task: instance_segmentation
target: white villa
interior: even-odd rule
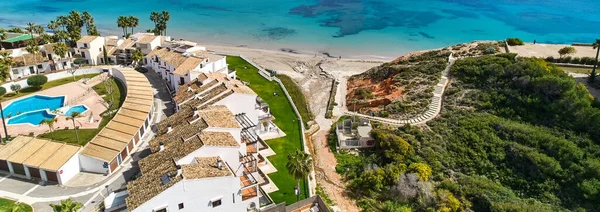
[[[373,147],[375,144],[375,139],[370,136],[370,134],[372,127],[369,120],[361,118],[359,120],[347,119],[340,123],[336,125],[336,134],[338,139],[338,143],[337,148],[347,149],[350,148],[362,148]]]
[[[272,122],[269,106],[260,99],[257,94],[242,82],[225,73],[202,73],[196,78],[178,88],[179,91],[175,97],[178,112],[157,124],[157,136],[149,142],[153,154],[139,161],[142,176],[128,185],[129,196],[126,202],[129,211],[250,211],[273,204],[267,193],[279,190],[266,175],[277,171],[266,157],[275,154],[263,139],[285,136]]]
[[[97,36],[85,36],[77,41],[77,47],[74,52],[81,55],[81,57],[86,59],[89,64],[97,65],[105,63],[105,50],[106,52],[106,63],[113,64],[128,65],[132,64],[132,52],[135,50],[140,50],[144,55],[148,54],[153,50],[161,45],[164,39],[168,39],[168,37],[160,36],[156,36],[152,33],[137,33],[132,35],[127,39],[123,39],[116,36],[107,36],[103,37]]]
[[[62,58],[54,53],[53,48],[54,44],[48,44],[40,46],[40,53],[36,54],[31,54],[22,48],[18,49],[5,50],[10,52],[12,57],[15,64],[11,68],[10,75],[13,79],[17,79],[41,73],[47,73],[53,71],[59,70],[68,69],[72,67],[72,63],[70,58],[70,54],[68,54],[63,58]]]
[[[77,48],[75,48],[75,54],[79,54],[83,58],[87,60],[87,64],[96,65],[102,64],[98,57],[102,56],[101,52],[103,51],[103,47],[105,43],[105,38],[100,36],[84,36],[77,41]]]
[[[167,84],[170,90],[174,92],[177,92],[180,86],[189,82],[196,78],[203,73],[212,73],[216,72],[224,74],[231,78],[235,78],[235,72],[230,72],[227,67],[225,56],[220,56],[207,52],[204,47],[199,46],[195,43],[187,41],[177,41],[172,43],[168,47],[158,48],[149,53],[146,57],[144,63],[147,68],[150,68],[160,74]]]
[[[157,127],[158,135],[150,143],[153,154],[139,161],[142,176],[136,180],[127,184],[129,195],[126,200],[128,210],[133,212],[150,211],[245,211],[255,209],[272,202],[260,187],[259,183],[264,182],[264,175],[259,172],[259,160],[247,152],[247,147],[242,134],[244,127],[236,120],[236,116],[226,107],[221,105],[209,106],[204,109],[197,109],[200,100],[193,100],[186,103],[179,112],[162,121]]]

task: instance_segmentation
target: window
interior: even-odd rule
[[[216,207],[220,206],[222,204],[221,199],[217,199],[219,200],[215,200],[211,201],[211,204],[213,208]]]
[[[179,203],[178,206],[178,208],[181,209],[179,210],[184,209],[184,203]]]
[[[164,208],[152,210],[155,212],[167,212],[167,208],[165,206]]]
[[[85,43],[84,42],[84,47],[87,48],[89,46]]]
[[[63,62],[63,67],[67,66],[67,62]]]
[[[40,64],[38,65],[37,66],[38,69],[42,69],[44,67]]]
[[[85,52],[84,53],[82,50],[81,55],[84,59],[86,56],[85,57]]]
[[[12,69],[13,74],[18,74],[18,72],[19,74],[18,69]]]
[[[102,52],[102,48],[99,48],[99,52]]]

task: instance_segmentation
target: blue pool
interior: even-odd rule
[[[84,113],[86,110],[87,112],[87,107],[84,105],[76,105],[78,106],[71,107],[65,114],[65,116],[71,116],[73,112]]]
[[[8,120],[8,124],[22,124],[29,123],[35,125],[39,125],[40,122],[45,119],[51,119],[55,117],[57,115],[50,114],[45,110],[40,110],[42,111],[38,111],[22,114],[18,116],[11,118]]]
[[[49,97],[49,96],[34,95],[29,97],[18,100],[12,102],[4,108],[4,117],[14,117],[24,113],[46,109],[52,111],[61,107],[63,107],[65,98],[64,96]]]

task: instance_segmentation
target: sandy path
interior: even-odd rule
[[[348,212],[360,211],[356,204],[346,193],[346,187],[339,174],[335,172],[335,167],[337,163],[336,159],[327,144],[327,140],[328,130],[321,130],[313,136],[313,147],[312,151],[315,168],[317,183],[322,186],[327,195],[335,204],[334,210]]]

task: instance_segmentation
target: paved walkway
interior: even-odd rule
[[[448,64],[443,72],[439,82],[434,88],[433,96],[426,112],[418,116],[411,119],[401,120],[370,116],[353,112],[346,110],[342,110],[345,115],[362,117],[370,120],[384,123],[392,125],[401,126],[407,124],[423,124],[431,120],[437,116],[441,112],[442,100],[443,94],[449,82],[448,78],[449,70],[456,60],[451,54],[449,58]]]
[[[38,186],[35,182],[7,176],[6,174],[0,172],[0,196],[29,204],[33,206],[36,212],[53,212],[48,204],[57,204],[62,200],[71,198],[75,201],[83,203],[84,207],[81,211],[94,211],[97,206],[101,204],[104,198],[108,192],[124,188],[131,177],[138,173],[137,161],[149,154],[148,147],[148,141],[152,139],[154,135],[151,131],[142,138],[142,143],[132,155],[132,156],[125,160],[119,170],[103,181],[94,185],[85,187],[44,186]],[[154,88],[155,98],[154,102],[155,106],[153,124],[157,123],[173,113],[174,109],[171,98],[164,84],[156,74],[150,72],[145,74]]]

